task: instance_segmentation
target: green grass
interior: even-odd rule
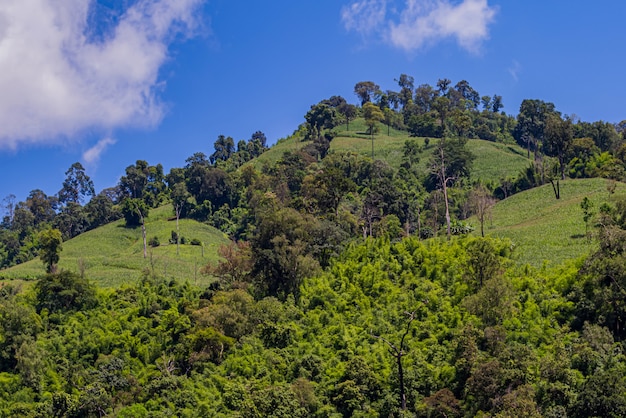
[[[228,242],[228,238],[221,232],[210,226],[188,219],[180,220],[180,233],[188,240],[195,238],[202,242],[204,246],[180,245],[180,255],[176,255],[176,245],[168,242],[171,236],[171,231],[176,229],[175,219],[171,219],[173,211],[170,205],[151,210],[146,223],[147,238],[158,237],[161,245],[155,248],[148,247],[148,257],[144,260],[141,228],[125,228],[123,220],[109,224],[83,234],[64,243],[59,264],[60,269],[80,272],[80,264],[84,265],[85,276],[101,287],[115,287],[122,284],[136,281],[146,269],[168,278],[174,278],[200,285],[207,285],[213,279],[200,274],[200,269],[208,263],[215,263],[218,259],[217,250],[220,245]],[[44,272],[44,267],[39,258],[0,272],[0,277],[6,279],[31,279],[41,276]]]
[[[567,180],[561,183],[561,198],[556,201],[551,185],[549,184],[514,195],[498,203],[493,209],[492,220],[485,223],[485,234],[498,237],[510,238],[514,244],[519,263],[540,267],[546,263],[550,266],[559,265],[570,259],[575,259],[588,254],[597,247],[596,243],[587,239],[585,235],[585,225],[583,221],[583,213],[580,205],[584,197],[588,197],[593,203],[595,213],[603,202],[612,203],[621,198],[626,198],[626,184],[618,182],[614,195],[610,196],[607,190],[608,180],[596,178],[592,179]],[[478,221],[471,219],[471,223],[477,227],[475,233],[479,233]]]

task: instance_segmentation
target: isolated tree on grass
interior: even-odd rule
[[[337,107],[338,112],[345,118],[346,126],[346,128],[349,132],[349,122],[355,118],[357,114],[357,109],[354,105],[344,102]]]
[[[380,108],[372,103],[368,102],[363,105],[363,115],[365,122],[368,127],[371,136],[372,142],[372,159],[374,159],[374,133],[378,123],[384,119],[384,115]]]
[[[45,264],[47,273],[55,273],[56,271],[57,264],[60,258],[59,254],[62,249],[62,234],[60,230],[56,229],[47,229],[39,232],[40,251],[39,255],[41,260]]]

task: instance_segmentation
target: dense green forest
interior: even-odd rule
[[[65,417],[239,416],[244,417],[617,417],[626,416],[626,364],[623,352],[626,329],[626,188],[626,123],[585,122],[560,113],[552,103],[536,99],[523,100],[516,116],[504,114],[501,95],[481,95],[466,81],[416,85],[413,77],[403,74],[397,79],[398,91],[382,91],[372,80],[356,83],[357,106],[336,95],[311,106],[293,135],[270,146],[260,130],[244,141],[219,135],[210,153],[197,152],[166,174],[162,165],[140,160],[129,166],[115,187],[96,192],[81,163],[72,164],[54,196],[35,189],[21,203],[12,195],[4,198],[0,243],[0,416]],[[562,237],[549,225],[568,225]]]

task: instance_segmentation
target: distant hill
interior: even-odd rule
[[[607,187],[609,180],[598,178],[591,179],[572,179],[561,182],[561,198],[556,200],[550,184],[528,190],[514,195],[497,203],[493,209],[492,220],[485,223],[485,234],[498,237],[510,238],[516,247],[515,252],[520,263],[540,267],[546,262],[552,267],[570,259],[575,259],[587,254],[596,248],[596,243],[585,238],[585,225],[583,221],[583,214],[580,204],[585,196],[593,202],[596,215],[601,204],[605,202],[611,203],[621,198],[626,198],[626,184],[617,182],[614,194],[610,196]],[[476,228],[475,233],[479,233],[478,222],[474,219],[469,220]]]
[[[123,220],[117,221],[80,235],[64,243],[58,268],[79,272],[84,265],[85,276],[101,287],[114,287],[138,279],[144,270],[153,270],[162,276],[201,285],[208,283],[211,279],[200,274],[200,269],[205,265],[218,259],[217,251],[221,244],[228,243],[228,237],[213,227],[193,220],[185,219],[180,220],[181,236],[188,240],[197,239],[204,245],[180,245],[180,256],[176,256],[176,245],[169,244],[171,232],[176,230],[175,220],[171,220],[173,211],[170,204],[150,211],[146,226],[148,240],[156,235],[161,245],[154,248],[148,247],[148,258],[144,260],[141,228],[125,228]],[[28,279],[40,276],[44,273],[44,267],[41,261],[37,258],[28,262],[0,271],[0,278],[9,279]]]

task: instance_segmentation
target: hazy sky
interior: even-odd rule
[[[32,189],[40,188],[49,195],[57,193],[72,162],[81,161],[98,190],[115,185],[125,168],[140,159],[169,168],[183,166],[186,158],[199,151],[210,154],[218,134],[230,135],[236,140],[247,139],[257,130],[263,131],[271,143],[294,132],[311,105],[336,94],[358,103],[352,89],[358,81],[372,80],[385,89],[398,89],[394,79],[403,73],[413,76],[416,84],[436,84],[437,79],[466,80],[482,95],[502,95],[506,113],[515,115],[523,99],[530,98],[553,102],[558,110],[586,121],[603,120],[616,123],[626,118],[626,84],[620,81],[624,66],[626,35],[623,30],[626,2],[614,0],[591,2],[556,0],[497,1],[475,0],[283,0],[257,1],[229,0],[0,0],[0,200],[12,192],[22,201]]]

